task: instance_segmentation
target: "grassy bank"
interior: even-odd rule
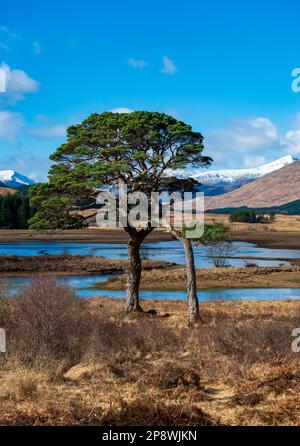
[[[203,269],[197,269],[196,273],[197,279],[197,286],[199,290],[204,289],[227,288],[300,288],[300,266],[284,266],[280,267],[255,267],[233,268],[234,267]],[[186,277],[184,269],[167,268],[163,270],[159,268],[142,272],[141,289],[146,290],[182,290],[186,289]],[[118,278],[109,280],[106,284],[100,283],[98,288],[105,289],[115,289],[117,290],[124,289],[126,281],[126,275],[123,275]]]
[[[0,361],[0,424],[50,425],[54,424],[119,425],[196,425],[235,424],[248,425],[300,424],[300,389],[299,356],[291,351],[292,330],[300,325],[300,301],[204,303],[201,307],[202,323],[193,330],[186,327],[186,302],[143,301],[144,310],[156,309],[157,315],[146,314],[138,317],[124,316],[122,302],[115,300],[91,299],[87,302],[76,299],[68,288],[57,284],[50,277],[39,279],[14,300],[1,299],[0,323],[7,328],[8,352]]]
[[[83,274],[101,274],[122,273],[126,271],[128,264],[126,260],[115,260],[99,257],[60,255],[43,255],[39,256],[0,256],[0,273],[14,273],[23,274],[46,273],[59,273],[74,274],[78,275]],[[146,271],[150,269],[162,269],[176,266],[176,264],[171,262],[151,261],[143,261],[143,267]]]

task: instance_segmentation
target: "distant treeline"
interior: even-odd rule
[[[5,195],[0,197],[0,228],[4,229],[28,229],[28,223],[29,218],[33,215],[29,202],[28,189],[24,189],[12,194]]]
[[[255,212],[254,210],[248,209],[240,209],[242,210],[237,210],[231,213],[230,216],[230,221],[233,222],[254,223],[271,223],[274,219],[274,214],[273,213],[267,214]]]

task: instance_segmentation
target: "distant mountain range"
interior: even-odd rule
[[[253,181],[240,188],[228,193],[215,196],[210,196],[205,198],[205,209],[239,208],[245,206],[252,208],[268,208],[276,206],[280,206],[300,199],[300,162],[294,162]]]
[[[17,189],[21,187],[28,186],[36,184],[33,180],[13,170],[2,170],[4,171],[0,171],[0,187],[4,187],[15,188]]]
[[[292,164],[299,160],[290,154],[275,161],[256,168],[244,169],[212,170],[200,168],[198,169],[180,169],[175,171],[171,171],[168,173],[174,175],[178,178],[192,178],[197,181],[202,185],[199,189],[204,192],[206,196],[211,196],[218,195],[230,192],[243,186],[274,171],[278,170],[287,165]]]
[[[255,168],[248,169],[218,170],[212,170],[200,168],[198,169],[181,169],[174,171],[169,171],[168,175],[175,175],[179,178],[193,178],[201,184],[200,190],[205,192],[205,195],[211,196],[218,195],[229,192],[235,189],[239,188],[248,183],[262,177],[287,165],[292,164],[298,161],[294,156],[289,155],[268,164]],[[17,188],[24,186],[34,185],[35,181],[24,175],[19,173],[14,170],[2,170],[0,173],[0,186],[4,187]]]
[[[179,170],[168,173],[181,178],[193,178],[199,182],[199,190],[205,192],[205,209],[209,210],[246,207],[255,209],[277,207],[300,200],[300,162],[290,154],[273,162],[254,169],[216,170],[193,169],[191,170]],[[0,194],[4,194],[7,189],[15,190],[25,186],[30,186],[36,184],[32,179],[13,170],[4,170],[0,172]]]

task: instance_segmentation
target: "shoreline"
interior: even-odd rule
[[[0,230],[0,243],[6,244],[10,244],[26,242],[74,243],[78,244],[85,243],[103,243],[110,244],[119,243],[123,244],[127,243],[128,237],[127,233],[122,229],[102,229],[92,228],[81,230],[68,230],[52,235],[46,232],[36,232],[28,230]],[[253,243],[260,247],[267,248],[279,249],[296,250],[300,249],[300,232],[296,231],[272,231],[246,230],[236,230],[233,228],[230,233],[230,240]],[[155,229],[147,238],[145,243],[173,241],[175,239],[168,233],[164,231]]]

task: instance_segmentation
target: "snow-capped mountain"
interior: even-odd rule
[[[175,171],[169,171],[168,174],[181,179],[192,178],[201,184],[200,190],[204,192],[207,196],[212,196],[230,192],[267,174],[282,168],[299,160],[290,154],[275,161],[256,168],[244,169],[213,170],[200,168],[188,169],[179,169]]]
[[[19,188],[23,186],[28,186],[36,184],[33,180],[13,170],[2,170],[4,171],[0,171],[0,185],[13,188]]]
[[[205,210],[246,207],[255,209],[262,208],[279,207],[288,203],[300,200],[300,161],[287,165],[249,183],[240,188],[234,190],[228,193],[215,196],[205,197]]]
[[[214,185],[217,183],[231,183],[242,180],[254,180],[267,174],[277,170],[287,165],[299,161],[294,156],[288,155],[268,164],[255,168],[246,169],[210,170],[201,168],[197,169],[196,168],[187,170],[180,169],[173,172],[177,178],[192,178],[198,181],[204,185]]]

